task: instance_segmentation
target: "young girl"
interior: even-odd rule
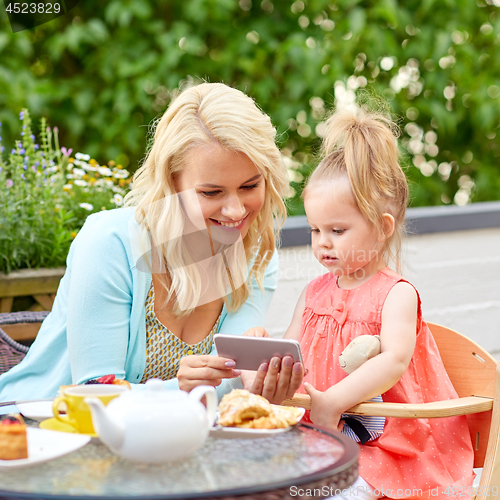
[[[310,418],[314,424],[342,429],[341,416],[348,408],[381,394],[384,402],[421,403],[458,397],[446,373],[430,331],[422,318],[419,294],[411,284],[386,266],[392,259],[398,270],[402,231],[408,195],[406,179],[398,161],[397,141],[392,131],[392,123],[382,115],[360,110],[356,115],[346,111],[337,112],[330,117],[324,147],[325,157],[310,178],[303,195],[306,214],[311,228],[313,254],[329,272],[311,282],[301,294],[290,326],[285,337],[299,339],[308,373],[304,379],[303,389],[312,399]],[[407,419],[387,418],[382,436],[360,446],[360,492],[372,490],[376,496],[432,498],[448,498],[454,486],[464,492],[473,483],[473,453],[465,416],[439,419]],[[362,334],[380,335],[382,352],[348,375],[339,366],[338,357],[350,341]]]

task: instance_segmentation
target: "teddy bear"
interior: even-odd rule
[[[351,373],[365,362],[381,352],[380,336],[376,335],[360,335],[349,343],[339,357],[339,362],[340,366],[347,374]]]

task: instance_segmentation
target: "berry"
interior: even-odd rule
[[[0,423],[3,425],[14,425],[22,423],[17,418],[9,416],[5,417]]]
[[[83,384],[85,385],[90,385],[99,384],[98,380],[88,380],[88,381]]]
[[[114,374],[110,374],[99,378],[96,380],[101,384],[113,384],[114,380],[115,380],[115,376]]]

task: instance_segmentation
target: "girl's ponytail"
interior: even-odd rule
[[[397,143],[397,127],[387,116],[359,108],[356,114],[346,110],[341,110],[332,114],[327,121],[327,126],[323,146],[324,159],[311,176],[306,189],[320,181],[330,180],[347,175],[356,205],[367,220],[371,222],[377,230],[383,232],[383,213],[390,213],[395,219],[395,230],[387,245],[387,258],[394,260],[399,271],[399,259],[406,207],[408,199],[408,188],[405,176],[399,164],[399,155]]]

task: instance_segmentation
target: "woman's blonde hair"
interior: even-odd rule
[[[281,154],[275,143],[276,132],[268,116],[261,111],[250,97],[238,90],[219,83],[203,83],[186,89],[176,97],[157,124],[153,141],[143,164],[134,175],[132,189],[125,199],[125,205],[136,206],[135,216],[138,223],[147,227],[153,242],[169,242],[161,245],[162,260],[168,269],[165,280],[169,300],[175,299],[174,314],[179,315],[188,314],[196,305],[201,293],[199,275],[187,259],[181,238],[171,238],[182,234],[184,215],[175,193],[174,178],[184,167],[187,153],[194,147],[217,145],[228,150],[244,153],[255,165],[265,180],[265,200],[262,208],[243,240],[247,268],[238,270],[246,274],[251,264],[250,274],[243,285],[232,292],[230,300],[223,294],[229,311],[237,310],[248,298],[250,291],[249,283],[254,277],[260,288],[263,288],[265,270],[274,252],[279,229],[286,218],[286,209],[282,199],[286,194],[288,187],[287,173]],[[179,290],[192,298],[186,301],[192,305],[188,308],[179,306]]]
[[[400,258],[402,238],[404,233],[405,212],[408,199],[408,187],[405,175],[399,163],[399,152],[397,143],[398,127],[389,117],[382,113],[371,111],[365,108],[358,108],[356,112],[345,110],[336,111],[329,117],[322,147],[324,158],[311,175],[302,195],[304,199],[314,185],[347,176],[356,205],[363,215],[379,233],[384,233],[384,221],[383,214],[388,213],[394,218],[394,233],[386,242],[382,256],[387,263],[393,261],[399,272],[401,268]]]

